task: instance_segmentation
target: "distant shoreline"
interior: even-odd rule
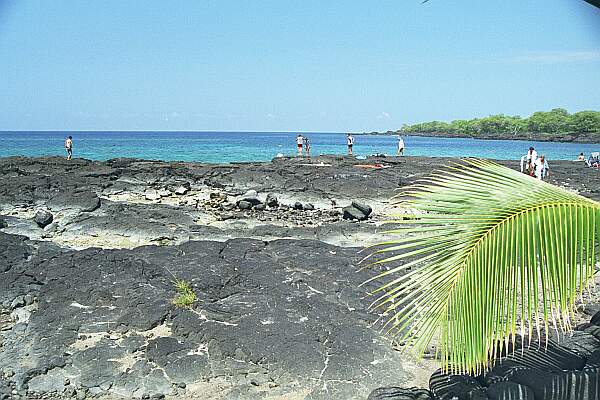
[[[600,144],[600,134],[587,134],[577,135],[568,133],[562,134],[542,134],[530,133],[514,135],[515,134],[483,134],[475,136],[454,133],[440,132],[429,132],[425,133],[413,132],[408,133],[399,131],[388,131],[386,132],[370,132],[354,133],[358,136],[363,135],[372,135],[387,136],[400,135],[406,137],[414,136],[419,137],[455,138],[466,138],[484,140],[508,140],[529,141],[552,142],[577,143],[596,144]]]

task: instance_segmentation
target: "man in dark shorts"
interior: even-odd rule
[[[73,145],[72,136],[68,136],[68,137],[65,141],[65,147],[67,154],[67,160],[71,160],[72,156],[72,149]]]
[[[309,157],[310,157],[310,141],[308,137],[304,137],[304,143],[303,143],[306,156]]]
[[[354,140],[353,136],[349,133],[348,132],[347,137],[348,155],[353,155],[353,148]]]

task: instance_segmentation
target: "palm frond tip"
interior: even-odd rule
[[[600,204],[591,200],[489,161],[479,160],[466,160],[463,165],[450,167],[433,175],[395,197],[396,203],[418,211],[421,215],[395,230],[400,239],[383,244],[373,252],[386,257],[373,263],[386,264],[390,267],[373,278],[382,283],[372,294],[377,296],[371,307],[382,309],[390,317],[386,324],[387,331],[411,344],[417,355],[421,355],[432,339],[437,339],[444,368],[448,371],[477,373],[489,366],[516,335],[541,337],[549,328],[568,332],[572,326],[575,300],[589,287],[597,258],[596,249],[600,239]]]

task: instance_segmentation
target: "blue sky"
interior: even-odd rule
[[[569,110],[600,109],[600,10],[580,0],[460,0],[429,0],[350,1],[224,0],[155,1],[58,1],[0,0],[0,130],[158,130],[363,131],[397,129],[401,124],[435,119],[448,120],[500,113],[526,115],[536,110],[564,107]]]

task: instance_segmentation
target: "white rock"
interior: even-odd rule
[[[148,200],[152,201],[159,200],[161,197],[159,193],[155,190],[147,190],[145,193],[145,199]]]
[[[189,189],[183,186],[180,186],[175,189],[175,194],[180,195],[186,195],[184,194],[188,193]]]

